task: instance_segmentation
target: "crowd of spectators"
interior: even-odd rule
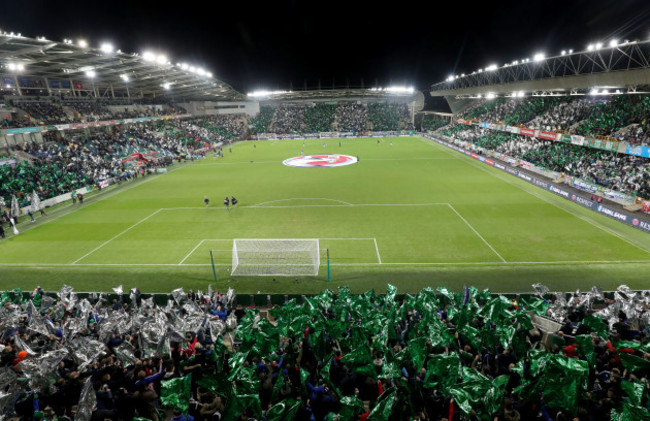
[[[90,98],[82,99],[65,98],[59,99],[47,99],[36,98],[27,100],[10,100],[11,106],[25,113],[17,113],[13,117],[4,115],[0,121],[0,127],[5,128],[30,127],[31,126],[61,124],[131,118],[160,116],[165,115],[186,114],[186,110],[181,106],[170,102],[160,101],[156,104],[141,103],[137,100],[125,101]]]
[[[546,169],[576,177],[588,182],[597,184],[612,190],[643,197],[650,197],[650,159],[631,155],[621,154],[569,144],[540,139],[472,126],[457,125],[452,128],[442,129],[440,133],[464,142],[469,142],[480,152],[495,151],[517,159],[521,159]]]
[[[40,143],[27,143],[17,146],[17,149],[30,154],[33,159],[20,161],[13,165],[0,165],[0,197],[4,198],[5,203],[11,203],[12,194],[17,196],[21,206],[25,206],[32,191],[36,191],[41,199],[48,199],[111,178],[130,179],[135,175],[134,163],[142,171],[147,168],[170,165],[175,157],[192,153],[193,150],[204,149],[221,140],[221,136],[214,132],[196,125],[197,120],[169,120],[140,124],[113,126],[87,134],[68,132],[64,138],[56,132],[43,133],[44,142]],[[142,154],[144,159],[126,161],[132,154]]]
[[[610,96],[579,97],[565,96],[540,96],[524,98],[502,98],[478,100],[459,115],[464,119],[517,126],[522,125],[529,128],[560,132],[566,132],[591,137],[611,137],[634,144],[648,144],[650,133],[650,95],[614,95]]]
[[[327,132],[332,130],[331,129],[335,119],[335,111],[338,104],[332,103],[317,103],[312,106],[306,107],[304,120],[306,132],[311,133]]]
[[[298,134],[304,132],[304,124],[306,107],[303,105],[280,105],[275,108],[273,119],[268,130],[273,133],[292,134]]]
[[[409,107],[405,104],[393,104],[379,103],[361,104],[354,102],[341,102],[339,103],[325,103],[297,104],[260,107],[260,113],[249,120],[252,134],[268,133],[289,134],[314,133],[334,131],[349,131],[358,132],[370,130],[381,131],[414,130],[414,128]]]
[[[648,405],[650,294],[621,286],[607,298],[599,288],[571,294],[551,293],[544,285],[534,284],[535,294],[507,297],[469,287],[459,294],[440,286],[397,298],[395,288],[389,285],[382,296],[372,291],[353,296],[346,287],[282,304],[269,310],[267,318],[256,308],[238,307],[232,289],[225,294],[174,290],[161,305],[133,288],[127,300],[120,287],[112,294],[94,294],[82,299],[67,285],[54,295],[35,289],[27,299],[21,290],[6,291],[1,297],[0,320],[0,412],[9,419],[32,420],[160,420],[340,420],[506,420],[576,421],[641,420],[649,418]]]
[[[336,130],[346,132],[348,131],[357,132],[368,130],[369,123],[368,120],[368,108],[361,104],[353,103],[341,103],[337,108],[335,121],[333,126]]]
[[[409,108],[407,104],[383,103],[372,103],[368,105],[368,118],[370,122],[371,130],[376,131],[386,131],[409,130],[413,130],[414,127],[410,118]]]
[[[218,115],[199,118],[191,120],[192,124],[203,128],[217,135],[216,141],[231,141],[235,139],[240,139],[245,138],[247,131],[247,119],[245,114],[230,114],[226,115]]]
[[[430,132],[435,131],[449,124],[448,120],[443,119],[423,118],[421,122],[421,131],[426,132]]]

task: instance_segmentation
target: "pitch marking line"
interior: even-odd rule
[[[437,202],[433,203],[417,203],[411,204],[407,203],[369,204],[356,204],[334,205],[297,205],[275,206],[261,206],[257,205],[243,206],[238,206],[238,208],[253,209],[263,209],[286,208],[309,208],[314,207],[331,208],[364,207],[410,207],[433,206],[447,206],[450,204],[446,202]],[[226,211],[226,207],[204,207],[197,206],[193,207],[184,207],[162,208],[159,210],[213,210]]]
[[[70,208],[77,205],[68,204],[68,205],[59,207],[51,211],[48,216],[49,219],[42,221],[43,217],[38,219],[39,224],[33,225],[29,224],[28,221],[24,221],[17,224],[17,227],[21,227],[20,234],[44,225],[76,212],[76,210],[86,208],[103,200],[139,186],[157,178],[164,174],[168,174],[176,170],[181,169],[189,165],[189,163],[180,164],[180,166],[173,168],[166,173],[162,173],[146,176],[150,178],[125,186],[120,186],[113,188],[103,193],[99,193],[88,198],[85,198],[87,205],[70,210]]]
[[[191,255],[202,245],[205,240],[201,240],[183,259],[178,263],[178,265],[182,265],[185,260]]]
[[[297,200],[323,200],[336,202],[349,206],[353,206],[351,203],[340,200],[327,198],[289,198],[285,199],[281,199],[264,202],[258,203],[248,207],[260,207],[267,204],[278,202]]]
[[[426,141],[422,139],[425,143],[440,149],[449,154],[456,152],[459,154],[458,159],[499,179],[531,195],[552,205],[573,216],[586,222],[595,227],[600,229],[605,232],[618,238],[646,253],[650,253],[648,250],[633,242],[616,232],[595,222],[591,218],[576,214],[552,201],[548,198],[541,195],[537,192],[530,191],[520,185],[515,183],[513,179],[511,179],[509,175],[496,173],[490,171],[480,163],[474,162],[474,160],[461,153],[447,148],[432,141]]]
[[[330,263],[334,266],[386,266],[390,265],[399,266],[500,266],[529,266],[552,265],[558,266],[580,264],[628,264],[633,263],[650,264],[650,260],[632,260],[610,261],[550,261],[528,262],[519,261],[499,262],[494,261],[490,262],[418,262],[402,263],[392,262],[388,263],[384,262],[380,263],[376,262],[360,263]],[[154,266],[162,266],[179,267],[179,263],[136,263],[132,264],[124,263],[81,263],[77,264],[65,263],[0,263],[0,267],[24,266],[31,267],[42,267],[93,266],[141,266],[145,267]],[[211,266],[210,263],[200,264],[184,264],[181,266]],[[225,262],[224,264],[215,264],[215,266],[231,266]],[[327,263],[321,263],[324,267]]]
[[[379,264],[382,264],[382,262],[378,247],[376,238],[373,238],[373,239],[375,246],[376,251]]]
[[[381,257],[378,249],[376,237],[334,237],[332,238],[318,238],[318,240],[335,241],[348,241],[346,240],[355,241],[373,241],[374,243],[378,259],[378,263],[369,263],[372,264],[382,264]],[[231,242],[235,239],[202,239],[177,265],[191,266],[194,264],[183,264],[204,242],[217,241],[226,241]],[[213,251],[222,251],[231,252],[233,249],[210,249]]]
[[[162,210],[162,208],[155,211],[146,217],[142,219],[126,229],[105,242],[73,262],[72,261],[72,265],[73,265],[95,252],[114,240],[127,232],[136,226],[152,217]]]
[[[460,213],[450,204],[448,204],[449,208],[472,230],[492,251],[495,254],[503,261],[501,262],[507,263],[507,262],[490,244]]]

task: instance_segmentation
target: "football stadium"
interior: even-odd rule
[[[96,421],[357,420],[508,420],[650,420],[650,150],[650,40],[625,35],[650,15],[646,10],[609,35],[575,49],[539,52],[513,60],[505,47],[494,46],[500,60],[475,69],[459,66],[443,79],[430,69],[424,85],[366,83],[282,89],[244,89],[241,83],[163,46],[130,53],[107,41],[51,37],[0,30],[0,420]]]

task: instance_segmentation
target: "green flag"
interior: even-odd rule
[[[396,389],[394,389],[389,391],[385,391],[378,399],[377,403],[370,413],[367,419],[369,421],[387,421],[390,417],[395,400],[396,396]]]
[[[184,413],[188,412],[191,387],[191,374],[181,378],[176,378],[166,381],[161,381],[161,393],[160,400],[162,405],[166,407],[179,410]]]
[[[266,414],[266,421],[290,421],[294,419],[296,414],[300,408],[301,403],[290,398],[277,403],[270,408],[269,409]]]

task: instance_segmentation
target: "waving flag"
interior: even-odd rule
[[[40,199],[35,191],[33,191],[31,197],[31,206],[30,206],[32,213],[35,213],[40,210],[41,206],[41,202]]]
[[[20,215],[20,208],[17,199],[15,195],[12,196],[11,212],[11,216],[17,219]]]

